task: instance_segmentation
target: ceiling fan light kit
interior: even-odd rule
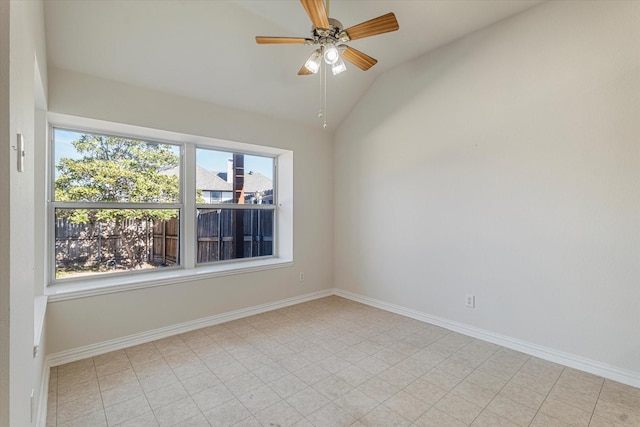
[[[364,71],[366,71],[376,64],[377,60],[359,51],[344,44],[350,41],[398,30],[399,26],[393,13],[389,13],[346,29],[346,31],[340,21],[328,17],[329,5],[329,0],[327,0],[326,8],[323,0],[300,0],[312,23],[311,38],[281,37],[269,37],[257,36],[255,41],[259,44],[303,44],[319,46],[311,55],[300,69],[297,75],[308,75],[321,73],[321,105],[319,115],[324,122],[322,127],[327,128],[326,111],[326,72],[321,72],[326,66],[330,66],[333,76],[346,71],[345,59]]]

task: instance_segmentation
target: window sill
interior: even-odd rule
[[[102,278],[97,278],[90,280],[65,283],[58,283],[48,286],[44,293],[48,296],[48,302],[54,302],[89,297],[106,294],[187,282],[267,270],[290,267],[294,265],[292,260],[277,258],[269,258],[259,260],[226,263],[213,266],[207,265],[188,270],[182,269],[173,269],[169,271],[155,272],[142,275],[137,275]]]

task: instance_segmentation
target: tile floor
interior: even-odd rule
[[[337,297],[328,297],[52,368],[50,380],[47,426],[285,426],[436,426],[541,426],[545,427],[584,426],[640,426],[640,390],[407,318]]]

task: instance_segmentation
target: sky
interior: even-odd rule
[[[60,158],[66,158],[77,159],[81,157],[76,151],[71,142],[78,139],[84,133],[59,129],[55,129],[54,139],[55,143],[55,161],[58,165]],[[226,172],[227,168],[227,159],[232,158],[232,153],[210,149],[198,148],[196,155],[196,163],[203,168],[213,171]],[[252,155],[245,155],[245,172],[251,171],[260,173],[272,180],[273,178],[273,159],[269,157],[264,157]],[[179,153],[179,145],[166,144],[172,147],[177,156]]]

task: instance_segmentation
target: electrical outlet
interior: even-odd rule
[[[300,282],[304,282],[305,279],[304,274],[302,271],[299,275],[299,280]]]
[[[469,308],[475,308],[475,296],[472,294],[466,294],[465,297],[465,306]]]

